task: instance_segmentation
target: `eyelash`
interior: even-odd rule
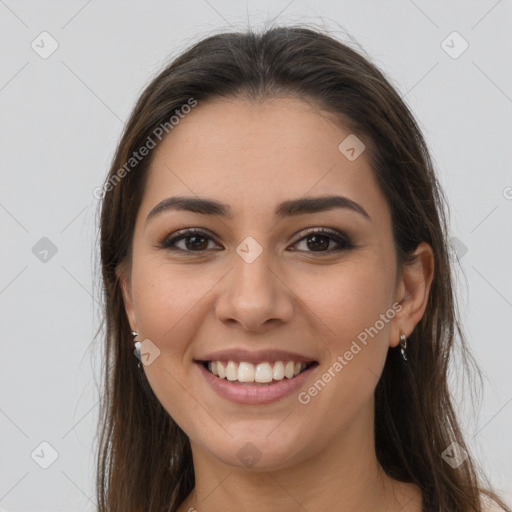
[[[314,254],[329,254],[343,250],[349,250],[355,247],[347,236],[337,230],[329,228],[309,228],[298,233],[298,238],[293,245],[297,244],[312,235],[316,235],[325,236],[331,240],[335,241],[341,247],[333,250],[319,251],[298,251],[301,252],[308,252]],[[185,228],[174,233],[160,242],[159,247],[164,249],[186,253],[199,253],[209,251],[207,249],[196,251],[176,248],[174,245],[178,242],[198,235],[202,238],[214,240],[208,233],[195,228]]]

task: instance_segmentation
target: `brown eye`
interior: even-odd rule
[[[179,231],[161,242],[160,246],[169,250],[187,252],[203,252],[208,249],[208,245],[209,241],[213,241],[212,237],[206,233],[195,229],[185,229]],[[177,246],[177,242],[184,242],[181,247]]]
[[[346,235],[336,230],[328,228],[310,228],[298,234],[301,238],[295,242],[294,246],[305,240],[306,245],[306,249],[299,249],[300,252],[323,253],[330,253],[354,248],[354,246]],[[213,238],[205,232],[197,229],[188,228],[180,230],[163,240],[159,245],[161,248],[184,253],[204,252],[208,250],[214,249],[214,247],[209,247],[209,242],[213,242],[217,245]],[[334,242],[335,248],[331,247]],[[177,245],[181,242],[181,246]]]
[[[341,250],[354,248],[354,246],[346,236],[336,230],[328,228],[311,228],[300,233],[301,238],[294,245],[298,244],[299,242],[306,241],[307,250],[304,252],[310,252],[329,253]],[[333,241],[339,248],[330,249],[328,248]]]

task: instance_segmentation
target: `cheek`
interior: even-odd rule
[[[391,307],[393,274],[385,273],[379,265],[355,264],[331,273],[329,278],[319,279],[318,275],[304,282],[301,296],[306,298],[307,310],[320,343],[324,345],[326,357],[315,378],[301,392],[299,399],[301,406],[299,414],[308,414],[311,429],[323,429],[326,436],[335,438],[341,429],[347,427],[362,410],[370,411],[374,392],[384,365],[389,345],[389,330],[394,311]],[[327,410],[332,420],[332,425],[327,427],[323,424]]]
[[[152,364],[143,367],[150,386],[160,402],[176,423],[186,432],[196,432],[198,427],[194,418],[202,417],[204,410],[200,407],[194,382],[189,373],[194,367],[190,362],[190,343],[199,336],[197,332],[201,327],[200,315],[204,319],[205,308],[211,299],[210,291],[218,280],[212,278],[211,273],[206,272],[199,274],[197,267],[188,269],[155,262],[148,258],[145,262],[142,258],[132,269],[132,285],[137,319],[141,335],[151,340],[161,352]]]
[[[346,265],[322,277],[318,275],[304,279],[300,294],[304,299],[310,319],[315,323],[314,329],[326,352],[327,360],[317,377],[326,384],[319,383],[314,389],[306,389],[304,399],[314,401],[313,407],[327,407],[349,418],[364,403],[371,399],[384,365],[389,346],[389,335],[390,323],[395,314],[392,304],[394,275],[389,264],[381,259],[369,256]],[[344,404],[343,412],[339,409],[338,404]]]
[[[197,315],[204,315],[205,307],[211,300],[211,291],[219,281],[223,274],[216,276],[216,272],[200,271],[198,265],[183,265],[179,267],[164,263],[152,261],[148,258],[146,262],[141,259],[138,265],[134,265],[132,275],[132,285],[135,307],[139,328],[144,337],[151,339],[162,350],[162,356],[167,356],[174,362],[181,361],[186,354],[188,343],[193,340],[196,332],[200,327]]]
[[[385,272],[385,265],[381,262],[370,263],[367,259],[365,263],[359,262],[340,266],[322,274],[317,272],[316,275],[307,274],[301,275],[301,282],[297,282],[294,288],[303,303],[307,306],[305,314],[309,314],[312,319],[316,318],[323,331],[330,340],[331,350],[341,350],[367,328],[373,326],[386,311],[390,308],[393,288],[392,283],[393,275]],[[380,330],[387,332],[388,322],[383,327],[379,321]]]

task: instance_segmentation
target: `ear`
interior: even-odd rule
[[[408,339],[417,324],[422,318],[428,303],[429,294],[434,274],[434,260],[433,251],[430,245],[425,242],[421,242],[415,250],[416,260],[412,265],[404,265],[396,290],[395,301],[401,304],[402,309],[397,312],[391,323],[389,347],[395,347],[399,344],[400,336],[403,333]]]
[[[129,324],[132,331],[138,331],[136,317],[133,305],[133,298],[131,290],[131,282],[129,269],[127,268],[126,264],[120,264],[116,269],[116,275],[118,279],[122,293],[124,305]]]

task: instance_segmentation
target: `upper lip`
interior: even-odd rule
[[[215,351],[199,357],[194,360],[203,362],[208,361],[226,361],[249,362],[255,364],[267,361],[283,361],[306,362],[316,361],[315,358],[306,356],[295,352],[281,350],[267,349],[261,349],[257,351],[244,349],[224,349],[226,350]]]

